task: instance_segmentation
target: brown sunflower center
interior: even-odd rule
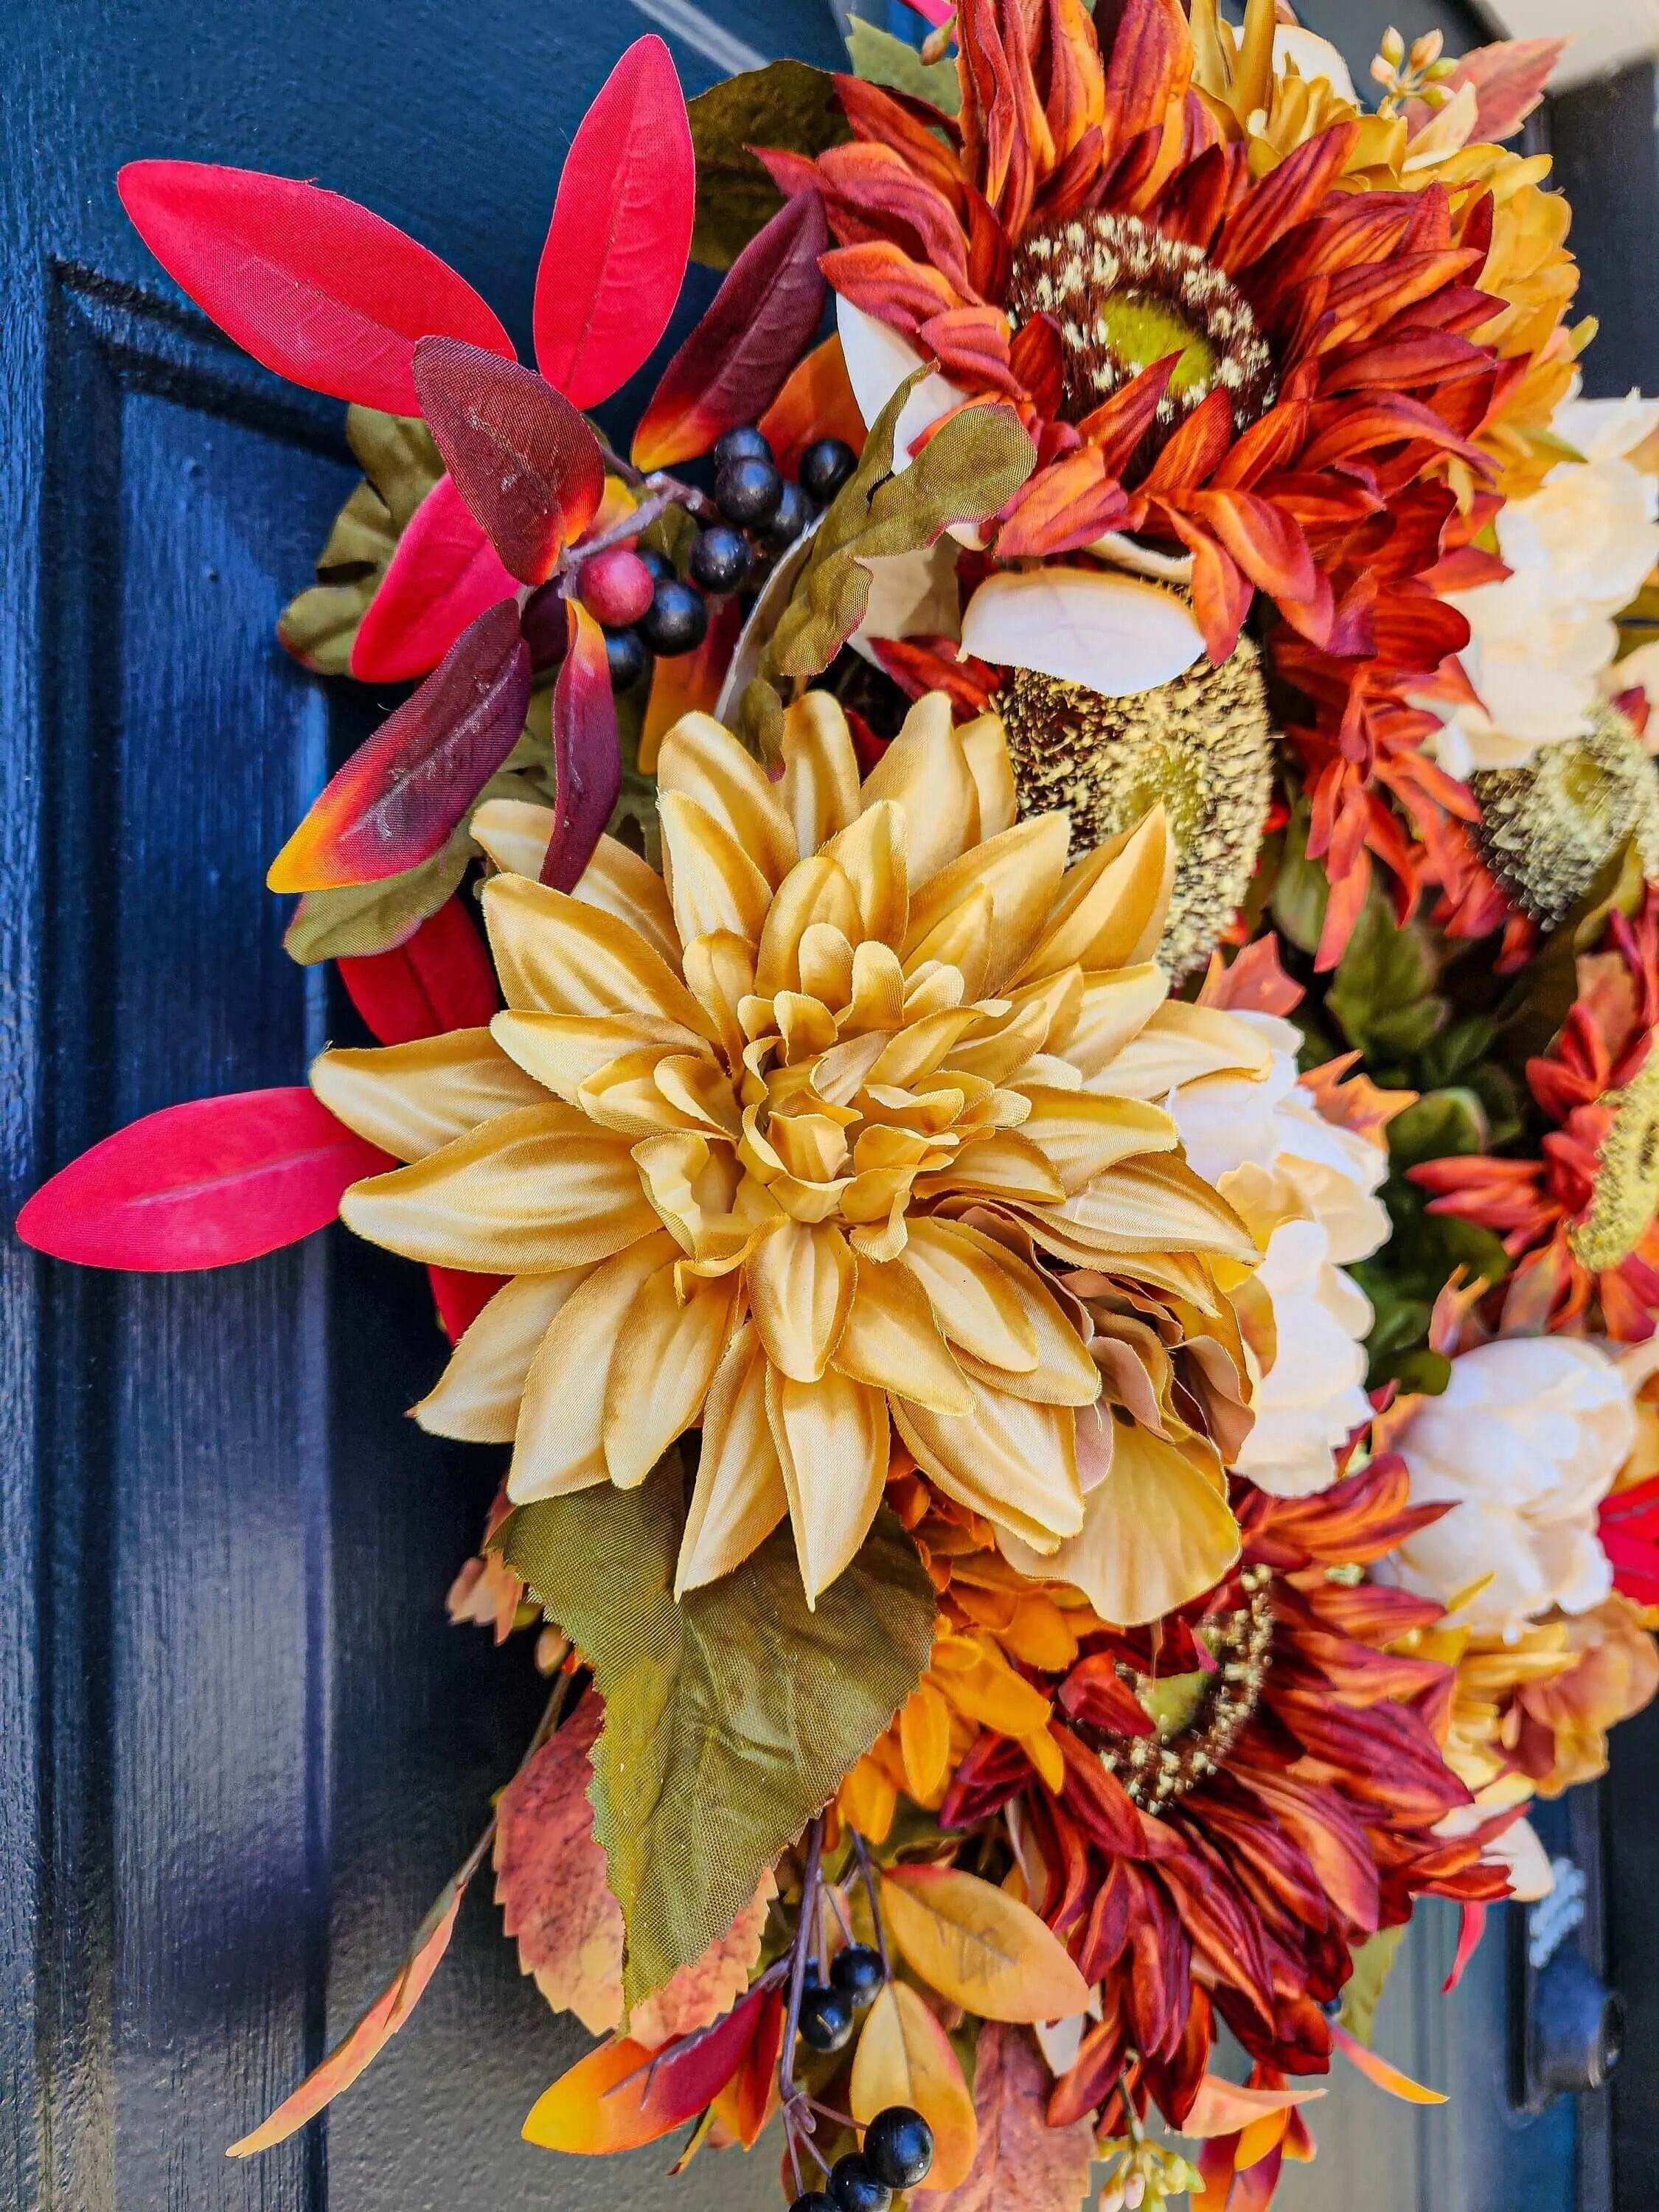
[[[1063,417],[1079,422],[1146,368],[1175,355],[1179,357],[1158,413],[1156,444],[1159,445],[1216,389],[1225,391],[1231,403],[1235,435],[1263,412],[1274,398],[1272,357],[1249,306],[1231,282],[1193,245],[1172,240],[1132,216],[1084,211],[1030,233],[1015,252],[1007,295],[1007,312],[1017,326],[1042,313],[1050,317],[1059,330],[1065,357]]]
[[[1585,1267],[1599,1273],[1616,1267],[1629,1255],[1647,1232],[1659,1207],[1659,1053],[1650,1053],[1647,1062],[1624,1091],[1607,1094],[1601,1103],[1613,1108],[1613,1118],[1600,1147],[1593,1198],[1587,1213],[1569,1230],[1569,1243],[1574,1254]]]
[[[1157,1726],[1157,1735],[1125,1736],[1075,1722],[1073,1727],[1095,1748],[1134,1803],[1157,1816],[1218,1768],[1256,1707],[1270,1657],[1273,1636],[1271,1571],[1256,1565],[1240,1573],[1243,1603],[1205,1621],[1201,1632],[1217,1662],[1214,1668],[1172,1677],[1150,1678],[1122,1662],[1117,1668]]]

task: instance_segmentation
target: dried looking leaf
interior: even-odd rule
[[[852,137],[829,74],[797,59],[783,58],[727,78],[687,103],[696,162],[696,213],[691,246],[692,258],[714,269],[726,269],[781,206],[781,195],[750,148],[758,144],[811,156]]]
[[[887,1870],[881,1882],[882,1906],[892,1934],[910,1967],[941,1996],[988,2021],[1039,2021],[1068,2017],[1086,2008],[1089,1989],[1063,1946],[1030,1908],[987,1881],[951,1868],[902,1866]]]
[[[776,1895],[776,1881],[769,1868],[763,1875],[753,1900],[738,1911],[728,1929],[711,1944],[698,1960],[679,1969],[661,1989],[634,2008],[628,2022],[630,2039],[653,2051],[672,2039],[696,2033],[720,2017],[743,1995],[759,1958],[770,1899]]]
[[[974,2105],[950,2037],[919,1993],[907,1984],[891,1981],[879,1992],[866,2019],[854,2057],[849,2092],[853,2116],[866,2124],[884,2108],[896,2105],[919,2111],[933,2132],[934,2156],[930,2178],[940,2191],[952,2189],[967,2178],[974,2162],[979,2136]]]
[[[978,2140],[972,2167],[960,2185],[945,2195],[929,2191],[913,2191],[912,2203],[921,2212],[1073,2212],[1089,2197],[1094,2136],[1091,2118],[1086,2117],[1060,2127],[1048,2126],[1044,2114],[1051,2086],[1048,2073],[1028,2031],[990,2021],[980,2033],[973,2089]]]

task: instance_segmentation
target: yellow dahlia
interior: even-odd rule
[[[674,1438],[701,1424],[701,1455],[676,1584],[682,1593],[731,1571],[789,1513],[809,1596],[842,1571],[868,1530],[888,1474],[890,1421],[929,1482],[1041,1557],[1084,1528],[1077,1419],[1103,1392],[1088,1311],[1056,1281],[1054,1262],[1215,1304],[1213,1267],[1249,1267],[1260,1255],[1238,1216],[1182,1159],[1170,1115],[1113,1085],[1113,1061],[1155,1019],[1181,1021],[1152,954],[1164,926],[1174,861],[1162,811],[1070,867],[1064,814],[1019,822],[1001,721],[988,714],[957,731],[942,694],[923,699],[862,786],[844,715],[829,695],[809,693],[788,709],[776,781],[719,722],[690,714],[667,734],[658,765],[665,878],[607,839],[572,896],[506,871],[485,885],[483,909],[507,1007],[489,1029],[319,1059],[313,1086],[341,1118],[409,1165],[354,1186],[341,1212],[358,1233],[418,1261],[511,1277],[470,1328],[417,1418],[441,1434],[513,1441],[511,1501],[644,1482]],[[1185,1486],[1133,1486],[1138,1528],[1124,1541],[1171,1548],[1196,1593],[1237,1550],[1218,1461],[1195,1510]]]

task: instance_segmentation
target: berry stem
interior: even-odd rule
[[[850,1831],[870,1909],[877,1948],[880,1960],[884,1980],[891,1981],[891,1971],[874,1875],[866,1841],[861,1833],[854,1828]]]
[[[602,434],[599,440],[606,471],[618,476],[632,490],[665,494],[666,504],[678,503],[686,506],[693,513],[708,520],[719,519],[719,511],[714,502],[702,492],[663,471],[642,472],[617,453]]]
[[[817,1816],[809,1825],[800,1907],[791,1953],[787,2013],[779,2076],[781,2094],[787,2109],[798,2094],[793,2066],[805,1972],[810,1951],[820,1875],[823,1830],[823,1815]]]

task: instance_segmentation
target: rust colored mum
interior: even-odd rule
[[[1649,889],[1634,919],[1613,913],[1601,949],[1578,962],[1578,995],[1550,1052],[1528,1063],[1528,1083],[1549,1127],[1534,1158],[1462,1157],[1428,1162],[1411,1170],[1413,1180],[1434,1194],[1429,1210],[1474,1221],[1500,1235],[1517,1265],[1502,1300],[1502,1326],[1509,1332],[1542,1328],[1601,1334],[1626,1343],[1650,1337],[1659,1302],[1659,1064],[1650,1054],[1654,1023],[1659,1017],[1659,902]]]

